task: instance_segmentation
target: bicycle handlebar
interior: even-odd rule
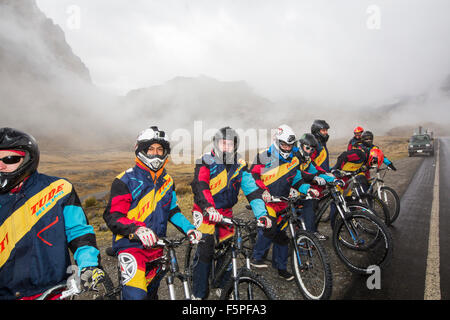
[[[256,220],[244,220],[244,219],[225,217],[225,215],[222,219],[221,223],[229,225],[235,225],[241,227],[243,227],[251,225]],[[264,224],[260,223],[257,219],[256,221],[256,225],[259,227],[264,227]]]
[[[75,279],[72,278],[68,280],[66,284],[60,284],[53,287],[47,290],[40,296],[35,300],[46,300],[50,295],[59,291],[62,289],[67,288],[67,290],[64,290],[60,292],[61,296],[57,299],[62,300],[64,300],[73,296],[75,296],[85,291],[80,289],[79,289],[76,283]]]
[[[157,246],[166,247],[164,246],[173,247],[177,247],[184,243],[186,240],[190,240],[189,236],[183,236],[182,238],[176,239],[174,240],[163,237],[159,238],[155,245],[153,246]]]
[[[288,203],[292,202],[296,202],[300,200],[306,200],[317,199],[309,195],[301,195],[290,197],[279,196],[279,197],[272,196],[271,202],[270,200],[269,203],[273,203],[288,202]]]

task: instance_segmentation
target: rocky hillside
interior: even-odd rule
[[[2,112],[0,126],[10,126],[30,132],[41,140],[66,149],[69,145],[88,144],[106,131],[103,116],[106,108],[115,104],[116,97],[110,97],[101,93],[91,82],[90,72],[79,57],[75,55],[66,41],[64,31],[40,11],[34,0],[0,0],[0,97]]]
[[[20,75],[44,82],[53,82],[63,75],[71,75],[81,81],[91,82],[90,73],[79,57],[73,53],[71,47],[67,44],[63,30],[51,20],[44,15],[37,6],[34,0],[1,0],[0,5],[0,64],[2,75],[16,78]]]
[[[0,99],[2,114],[0,118],[0,127],[9,126],[22,129],[35,135],[43,147],[50,149],[122,147],[128,149],[139,131],[151,125],[157,125],[169,132],[179,128],[193,132],[194,121],[202,120],[203,131],[228,125],[245,130],[250,129],[272,129],[282,123],[289,123],[299,135],[310,130],[313,119],[326,119],[331,125],[333,138],[349,138],[355,125],[361,125],[379,135],[386,134],[390,129],[410,125],[415,127],[425,120],[445,125],[449,122],[450,76],[437,88],[412,97],[405,97],[380,105],[331,108],[330,106],[314,106],[302,100],[270,101],[264,97],[264,92],[254,92],[250,85],[243,81],[222,81],[207,76],[189,77],[180,76],[159,85],[133,90],[123,98],[104,93],[92,83],[89,69],[68,45],[63,30],[40,11],[34,0],[0,0]]]
[[[197,77],[177,77],[161,85],[130,91],[126,97],[127,108],[131,108],[140,114],[152,114],[166,127],[173,129],[180,127],[191,129],[194,120],[203,120],[205,127],[216,127],[228,125],[241,128],[254,127],[256,122],[261,127],[274,125],[271,118],[266,115],[274,111],[274,104],[268,100],[255,93],[247,83],[243,81],[229,82],[221,81],[205,76]]]

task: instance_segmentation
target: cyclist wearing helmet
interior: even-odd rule
[[[178,229],[191,237],[191,242],[196,242],[201,238],[201,234],[181,212],[178,206],[174,182],[172,178],[165,169],[170,151],[170,144],[164,132],[154,126],[141,132],[138,137],[135,146],[135,166],[118,175],[112,183],[110,198],[103,217],[113,234],[113,250],[117,253],[121,267],[122,285],[122,299],[128,300],[157,299],[157,294],[159,283],[150,283],[157,271],[155,268],[147,271],[146,264],[162,256],[163,252],[162,248],[152,248],[159,238],[166,236],[167,226],[169,221]]]
[[[296,155],[298,149],[295,145],[296,139],[294,131],[287,125],[281,125],[277,130],[275,134],[273,144],[266,150],[264,150],[258,154],[251,168],[252,174],[256,182],[262,189],[267,191],[269,195],[268,199],[272,196],[279,197],[289,197],[292,188],[299,189],[300,192],[305,194],[311,192],[316,193],[316,190],[312,189],[309,184],[303,184],[302,173],[300,170],[300,160]],[[272,203],[268,200],[266,205],[270,218],[273,222],[273,227],[267,230],[259,230],[256,244],[253,253],[252,265],[259,268],[267,267],[263,260],[273,241],[272,267],[278,269],[278,275],[288,281],[293,280],[294,276],[287,271],[288,247],[289,240],[286,234],[285,229],[286,225],[278,226],[279,220],[278,213],[285,209],[287,205],[286,203]]]
[[[366,152],[366,154],[370,154],[371,150],[377,149],[381,149],[379,147],[373,144],[374,136],[372,132],[370,131],[366,131],[362,134],[361,139],[362,143],[358,146]],[[384,155],[383,159],[383,163],[390,169],[396,171],[396,169],[392,162],[386,157]],[[366,176],[369,180],[370,176],[370,175],[369,171],[366,172]]]
[[[318,186],[313,189],[318,191],[314,193],[314,197],[318,197],[322,188],[327,182],[331,182],[335,180],[335,176],[324,174],[312,160],[311,155],[317,150],[319,143],[315,137],[309,133],[305,133],[299,140],[299,149],[297,156],[300,161],[300,171],[301,171],[304,184],[300,185],[300,192],[305,193],[306,188],[309,188],[311,183]],[[314,199],[309,200],[302,201],[303,207],[303,217],[304,217],[307,230],[311,231],[320,240],[327,240],[326,236],[318,232],[315,222],[314,205]]]
[[[354,129],[354,137],[350,140],[348,145],[347,150],[350,150],[357,147],[361,144],[361,137],[364,131],[364,129],[360,126],[359,126]]]
[[[311,160],[313,160],[318,170],[326,172],[330,172],[329,157],[329,153],[326,144],[329,138],[328,130],[330,127],[325,120],[315,120],[311,127],[311,134],[316,138],[317,142],[317,146],[314,151],[311,155]]]
[[[205,154],[197,161],[193,180],[191,184],[194,195],[193,217],[194,223],[203,234],[203,241],[199,245],[194,257],[193,288],[193,295],[195,299],[206,299],[208,281],[216,238],[220,242],[225,240],[232,236],[234,231],[232,226],[220,224],[223,216],[232,217],[232,207],[237,203],[240,189],[242,189],[251,206],[256,218],[270,229],[271,221],[268,217],[263,199],[265,195],[264,191],[258,187],[248,169],[247,163],[238,155],[239,137],[236,131],[229,127],[219,129],[213,138],[213,148],[211,152]],[[226,280],[226,274],[222,279]]]
[[[368,188],[367,181],[363,172],[365,171],[365,166],[368,162],[368,156],[365,151],[359,148],[354,148],[344,152],[338,156],[336,164],[331,169],[331,173],[341,180],[345,183],[350,179],[346,176],[342,177],[339,171],[343,171],[354,172],[358,171],[360,172],[357,177],[364,188]],[[331,227],[334,228],[336,207],[334,203],[331,203],[330,212],[330,219]],[[344,189],[348,186],[345,184]]]
[[[66,282],[69,275],[67,271],[70,264],[69,248],[73,254],[74,260],[78,267],[78,276],[81,275],[82,285],[88,287],[95,287],[104,277],[104,273],[99,266],[100,258],[93,227],[89,225],[79,199],[73,185],[65,179],[49,176],[37,172],[40,157],[40,153],[37,142],[31,135],[12,128],[0,128],[0,298],[5,299],[36,299],[50,288]]]

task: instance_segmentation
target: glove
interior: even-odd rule
[[[81,289],[88,290],[92,290],[96,291],[97,289],[97,285],[102,282],[103,282],[105,278],[105,274],[103,270],[99,268],[95,267],[86,267],[81,270],[80,279]]]
[[[345,182],[343,180],[337,179],[335,181],[337,186],[343,187],[345,186]]]
[[[203,221],[203,214],[201,212],[197,211],[193,211],[192,213],[193,217],[193,225],[198,229],[202,223]]]
[[[208,215],[210,223],[211,222],[217,223],[222,221],[223,216],[213,207],[209,207],[205,210]]]
[[[134,238],[134,236],[138,237],[139,239],[142,243],[145,248],[149,248],[153,246],[157,241],[158,239],[156,235],[151,229],[144,227],[139,227],[136,231],[131,238]]]
[[[270,218],[266,215],[262,216],[258,219],[258,221],[259,223],[264,226],[265,229],[270,229],[272,226],[272,222]]]
[[[300,193],[294,188],[290,188],[289,198],[293,198],[298,197]]]
[[[311,196],[313,198],[318,198],[320,193],[316,189],[312,188],[309,188],[307,192],[307,195]]]
[[[189,237],[190,243],[193,244],[198,244],[202,237],[202,233],[199,231],[195,229],[192,229],[188,231],[187,234]]]
[[[323,178],[319,176],[315,176],[313,179],[313,181],[315,181],[317,185],[322,186],[326,185],[326,180]]]
[[[397,170],[395,166],[394,167],[393,163],[390,163],[388,166],[389,169],[396,171]]]
[[[262,200],[266,203],[271,202],[272,198],[272,197],[269,191],[268,190],[264,190],[264,192],[262,194]]]

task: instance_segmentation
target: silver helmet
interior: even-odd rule
[[[164,164],[170,153],[170,143],[168,140],[164,131],[159,130],[157,126],[153,126],[149,128],[142,131],[138,136],[135,146],[135,153],[138,159],[142,161],[149,169],[155,172],[162,168]],[[157,143],[163,147],[164,151],[163,155],[148,155],[147,153],[148,149],[151,145]]]

